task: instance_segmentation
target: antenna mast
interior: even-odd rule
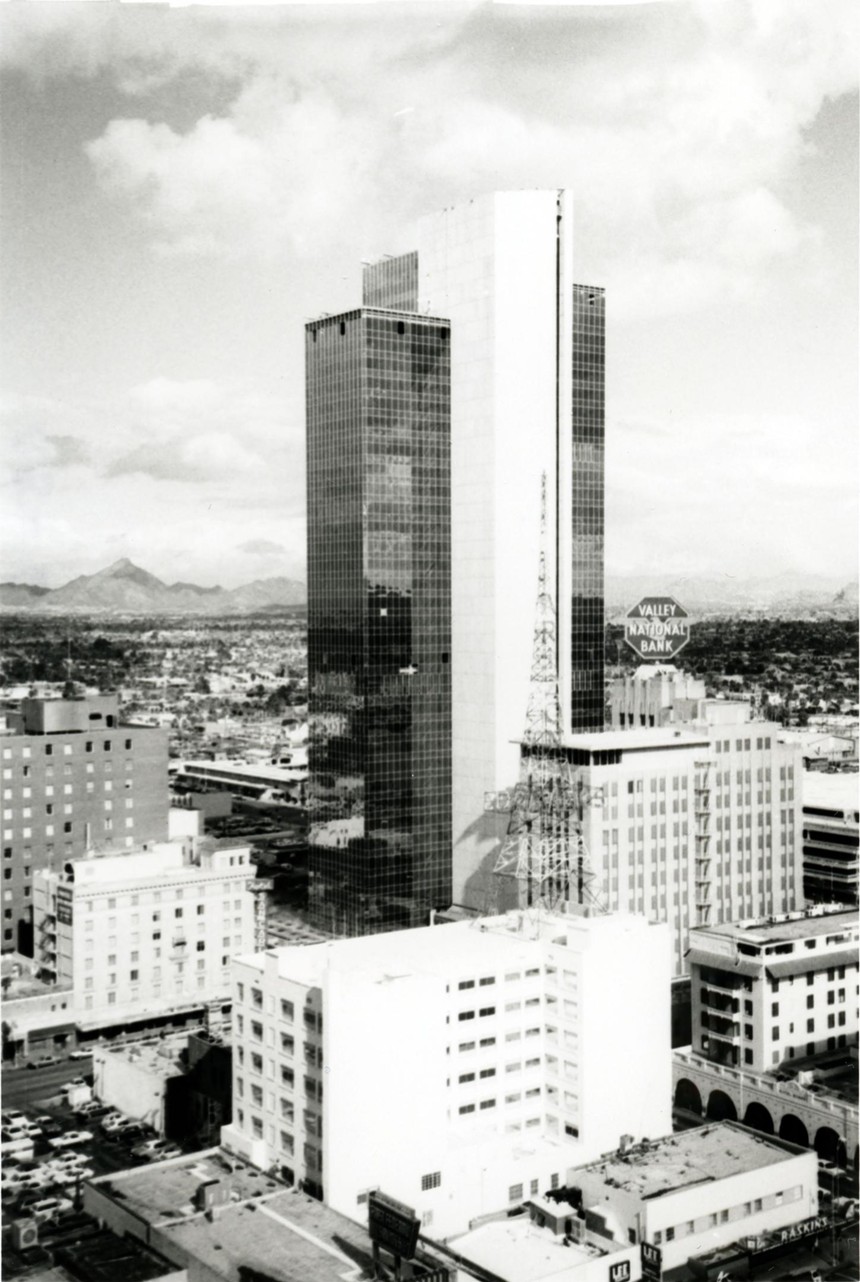
[[[548,587],[546,557],[547,523],[546,473],[541,479],[540,550],[533,652],[525,729],[521,743],[520,780],[513,788],[487,798],[486,809],[510,813],[507,834],[493,870],[497,891],[500,877],[514,877],[518,883],[518,898],[520,907],[541,905],[552,910],[570,902],[604,909],[583,833],[584,806],[602,803],[602,790],[589,788],[573,770],[563,751],[558,676],[558,646],[555,605]]]

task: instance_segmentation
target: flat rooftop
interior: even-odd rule
[[[548,1228],[540,1228],[526,1215],[485,1224],[451,1241],[451,1246],[467,1260],[503,1277],[516,1278],[517,1282],[540,1282],[550,1278],[555,1282],[574,1282],[580,1267],[608,1253],[584,1244],[566,1244]]]
[[[659,728],[637,728],[577,733],[566,736],[563,744],[564,748],[579,748],[591,751],[611,750],[638,751],[661,749],[678,749],[709,745],[709,738],[692,727],[679,728],[671,725]]]
[[[787,914],[782,917],[766,918],[696,928],[695,942],[690,940],[695,949],[709,937],[716,937],[749,943],[771,944],[841,933],[852,928],[856,931],[858,923],[857,911],[844,909],[824,912]]]
[[[177,764],[180,770],[198,771],[207,776],[216,773],[238,781],[257,781],[262,783],[281,784],[295,781],[296,766],[278,766],[268,763],[245,762],[241,763],[225,760],[186,760]]]
[[[159,1074],[165,1077],[172,1077],[184,1074],[186,1067],[183,1052],[187,1049],[189,1032],[183,1031],[170,1037],[149,1041],[132,1041],[114,1046],[100,1046],[96,1048],[96,1054],[120,1059],[140,1069]]]
[[[248,1270],[256,1270],[273,1282],[339,1282],[358,1277],[371,1266],[372,1252],[366,1230],[316,1200],[228,1157],[216,1149],[91,1181],[94,1188],[110,1196],[149,1225],[157,1226],[166,1255],[175,1244],[177,1264],[191,1255],[225,1282],[243,1282]],[[201,1183],[214,1179],[227,1179],[230,1185],[230,1202],[214,1210],[211,1218],[194,1207],[193,1196]]]
[[[802,803],[804,807],[813,806],[841,811],[860,811],[860,775],[857,771],[828,773],[817,771],[804,771],[802,777]]]
[[[644,917],[620,913],[590,917],[574,914],[548,914],[538,919],[527,913],[515,911],[489,918],[473,918],[442,925],[427,926],[366,936],[270,949],[266,953],[249,954],[233,959],[264,972],[266,957],[277,957],[280,976],[309,986],[319,984],[329,963],[344,965],[355,971],[376,972],[380,980],[390,980],[418,974],[460,979],[471,969],[476,976],[540,964],[536,945],[542,941],[579,935],[584,941],[590,932],[618,931],[619,939],[625,928],[649,929]]]
[[[575,1186],[579,1175],[588,1175],[592,1184],[596,1176],[607,1188],[621,1188],[644,1200],[658,1197],[671,1192],[757,1170],[791,1159],[797,1154],[790,1146],[773,1137],[766,1137],[729,1121],[688,1130],[617,1153],[568,1173],[568,1183]]]

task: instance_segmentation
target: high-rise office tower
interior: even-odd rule
[[[486,906],[488,884],[507,820],[485,809],[486,796],[514,784],[519,774],[519,746],[527,709],[539,551],[541,474],[548,478],[548,571],[558,613],[558,669],[564,733],[603,729],[603,555],[604,291],[573,283],[571,202],[568,193],[553,190],[493,193],[420,221],[417,252],[384,260],[365,269],[364,303],[447,316],[451,322],[451,405],[452,674],[454,901],[478,908]]]
[[[451,903],[450,382],[450,333],[448,320],[367,308],[309,323],[306,333],[308,476],[308,583],[310,907],[318,921],[338,934],[356,935],[426,923],[431,910]]]

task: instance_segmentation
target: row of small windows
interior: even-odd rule
[[[49,742],[43,745],[44,756],[50,757],[54,755],[54,744]],[[3,760],[12,760],[14,753],[13,748],[3,748]],[[71,743],[65,743],[63,747],[63,755],[73,755],[74,747]],[[112,751],[113,741],[109,739],[101,740],[104,751]],[[31,746],[24,746],[21,754],[24,759],[29,759],[32,754]],[[124,750],[129,751],[133,750],[133,739],[124,739]],[[89,753],[94,751],[94,741],[85,741],[85,751]]]
[[[660,1246],[663,1241],[670,1242],[740,1218],[745,1218],[763,1211],[801,1200],[803,1193],[803,1186],[794,1187],[716,1211],[678,1225],[654,1232],[653,1241],[654,1245]]]

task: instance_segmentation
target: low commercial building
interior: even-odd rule
[[[537,1197],[529,1200],[522,1214],[482,1224],[450,1242],[451,1249],[471,1266],[488,1271],[492,1277],[509,1282],[638,1282],[642,1277],[640,1248],[611,1238],[608,1232],[595,1233],[585,1228],[570,1206]]]
[[[38,977],[36,964],[31,959],[15,954],[5,954],[2,960],[2,1058],[5,1063],[20,1065],[33,1056],[60,1052],[75,1042],[76,1028],[74,1018],[72,990],[47,983]]]
[[[232,1081],[230,1045],[223,1037],[201,1028],[147,1040],[138,1040],[118,1045],[96,1045],[93,1049],[93,1085],[95,1094],[103,1102],[145,1122],[166,1138],[176,1140],[192,1139],[203,1144],[217,1142],[221,1127],[230,1122]]]
[[[115,856],[94,856],[68,862],[61,872],[41,871],[35,879],[36,936],[41,972],[74,993],[74,1018],[82,1032],[201,1010],[214,1001],[227,1005],[230,998],[230,958],[254,946],[257,937],[257,897],[249,888],[255,879],[248,848],[212,849],[175,841]]]
[[[194,1282],[236,1282],[241,1277],[282,1282],[355,1282],[369,1273],[373,1253],[365,1230],[316,1201],[214,1149],[172,1160],[118,1172],[88,1181],[83,1186],[84,1210],[118,1235],[143,1241]]]
[[[604,1234],[608,1241],[651,1245],[661,1253],[663,1271],[685,1264],[689,1259],[745,1237],[797,1224],[818,1216],[818,1160],[815,1154],[778,1138],[761,1136],[736,1123],[723,1122],[624,1147],[599,1160],[569,1171],[564,1190],[554,1195],[560,1204],[566,1201],[572,1217],[569,1233],[575,1241],[586,1233]]]
[[[566,1167],[615,1146],[622,1134],[648,1135],[670,1128],[669,931],[635,916],[514,912],[507,915],[277,950],[236,959],[233,964],[234,1121],[221,1132],[225,1147],[260,1168],[277,1170],[350,1218],[364,1218],[369,1190],[379,1188],[415,1208],[427,1232],[440,1237],[465,1231],[476,1217],[521,1204],[524,1197],[558,1186]]]
[[[806,770],[802,777],[802,842],[804,895],[808,903],[837,903],[857,909],[858,901],[858,860],[860,856],[860,778],[857,773],[824,773]]]

